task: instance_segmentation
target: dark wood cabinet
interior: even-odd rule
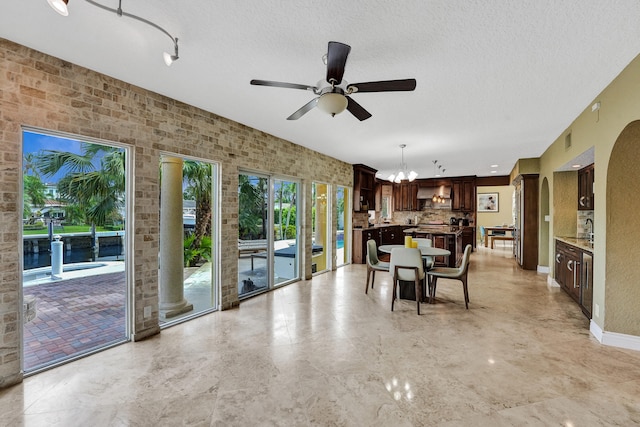
[[[394,184],[393,188],[394,208],[395,211],[415,211],[419,210],[418,198],[417,198],[419,186],[417,182],[413,182],[403,181],[403,182]]]
[[[462,241],[462,245],[463,251],[465,246],[469,243],[471,245],[473,250],[475,250],[476,244],[476,231],[475,227],[468,227],[466,226],[462,228],[462,236],[461,234]]]
[[[365,165],[358,164],[353,166],[354,172],[353,209],[355,211],[361,211],[374,210],[376,201],[376,184],[375,175],[377,171]]]
[[[381,243],[380,229],[353,229],[353,245],[352,262],[355,264],[362,264],[366,263],[367,243],[368,240],[373,239],[376,243],[378,247]]]
[[[594,210],[594,195],[593,191],[594,183],[594,164],[592,164],[578,171],[578,210]]]
[[[355,264],[362,264],[366,263],[367,241],[371,239],[375,241],[378,247],[382,245],[394,245],[404,244],[404,229],[408,227],[401,225],[390,225],[373,228],[361,229],[357,228],[353,230],[353,241],[352,262]]]
[[[452,211],[475,212],[475,178],[467,177],[469,178],[455,179],[452,180]]]
[[[575,246],[556,240],[555,261],[555,280],[561,287],[568,294],[579,304],[584,314],[591,319],[591,310],[593,290],[593,274],[592,253]]]

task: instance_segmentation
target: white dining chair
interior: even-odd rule
[[[391,311],[394,311],[394,304],[397,297],[397,288],[399,285],[399,281],[414,281],[415,285],[415,295],[417,307],[417,314],[420,315],[420,303],[422,299],[422,292],[423,286],[426,276],[423,266],[423,262],[420,250],[417,248],[395,248],[391,250],[390,271],[393,275],[393,289],[392,296]]]
[[[417,242],[419,247],[432,247],[432,240],[428,238],[413,238],[412,240],[416,242]],[[434,262],[434,257],[430,256],[427,256],[423,258],[425,259],[424,266],[427,270],[429,270],[434,267],[435,260]]]
[[[367,264],[367,277],[365,291],[366,295],[368,291],[370,279],[371,276],[371,287],[373,290],[374,284],[376,271],[389,271],[390,266],[391,265],[387,262],[380,261],[377,255],[377,245],[375,241],[371,239],[367,241],[367,252],[366,256]]]
[[[468,244],[465,248],[462,260],[458,268],[442,267],[436,267],[428,272],[430,301],[434,303],[435,299],[437,280],[438,278],[451,279],[462,281],[465,303],[466,309],[468,309],[469,298],[468,293],[468,285],[467,281],[469,261],[470,261],[470,256],[472,249],[472,245]]]

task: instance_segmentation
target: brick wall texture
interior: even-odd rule
[[[337,185],[352,187],[353,173],[351,165],[216,115],[5,40],[0,40],[0,388],[21,381],[21,264],[22,172],[22,126],[29,127],[118,143],[130,148],[134,159],[132,172],[134,192],[132,196],[134,232],[129,243],[131,250],[129,278],[133,281],[133,340],[158,333],[159,168],[160,154],[167,153],[217,162],[220,166],[221,223],[220,234],[220,293],[221,309],[237,306],[237,261],[238,207],[237,188],[239,171],[249,170],[301,179],[305,199],[311,196],[311,182],[319,181]],[[303,268],[306,279],[311,277],[311,252],[305,249]],[[303,225],[304,247],[310,249],[311,227]],[[303,201],[305,225],[311,221],[311,203]],[[153,316],[144,320],[142,307],[153,306]]]

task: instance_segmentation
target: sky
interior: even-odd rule
[[[32,132],[24,131],[23,134],[23,155],[29,153],[33,153],[35,154],[42,150],[48,150],[63,151],[75,153],[81,153],[81,142],[77,140]],[[66,173],[66,171],[62,170],[53,176],[41,176],[43,182],[49,184],[57,183],[59,179],[63,177]]]

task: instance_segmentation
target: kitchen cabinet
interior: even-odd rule
[[[366,264],[367,241],[373,239],[379,247],[381,243],[380,229],[359,229],[355,228],[353,232],[352,240],[353,244],[352,262],[355,264]]]
[[[556,280],[560,285],[576,302],[580,303],[580,276],[581,252],[578,248],[556,240],[556,267],[555,271],[556,275]]]
[[[462,258],[464,249],[462,246],[462,232],[439,233],[427,232],[425,233],[417,232],[413,234],[416,237],[425,237],[431,239],[433,247],[443,249],[449,250],[450,254],[449,256],[438,256],[434,257],[435,266],[456,267],[460,262]]]
[[[362,264],[366,263],[366,259],[367,241],[371,239],[375,241],[377,246],[394,244],[399,245],[404,245],[404,230],[408,226],[398,225],[389,225],[363,229],[359,228],[353,228],[353,241],[352,262],[355,264]]]
[[[594,183],[594,163],[578,171],[578,210],[594,210],[594,195],[593,191]]]
[[[416,182],[403,181],[400,183],[394,184],[393,188],[394,208],[395,211],[415,211],[419,210],[418,199],[418,183]]]
[[[590,319],[591,315],[593,299],[593,257],[591,252],[564,242],[556,240],[555,261],[555,280],[561,287],[568,294],[578,303],[583,313]]]
[[[452,211],[475,212],[475,178],[467,177],[469,178],[455,179],[452,180]]]
[[[470,227],[464,226],[466,227],[462,227],[462,233],[461,237],[462,241],[462,248],[466,247],[467,243],[471,245],[473,250],[475,250],[476,244],[476,231],[475,227]]]
[[[353,166],[354,174],[353,206],[353,210],[358,212],[362,211],[375,210],[376,192],[376,184],[375,175],[377,171],[365,165],[359,164]]]

